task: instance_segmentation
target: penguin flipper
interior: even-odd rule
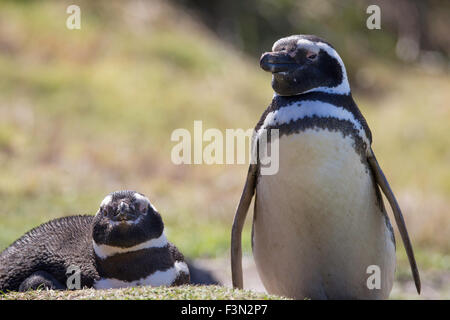
[[[402,239],[408,258],[415,283],[416,288],[418,293],[420,294],[421,288],[421,284],[420,277],[413,250],[408,234],[405,222],[401,211],[397,201],[383,172],[378,163],[372,149],[370,148],[368,156],[368,162],[371,168],[375,178],[377,184],[378,184],[385,195],[393,211],[394,217]]]
[[[232,279],[233,287],[243,289],[242,257],[242,232],[246,216],[254,194],[255,192],[256,178],[257,166],[254,164],[250,164],[245,185],[236,211],[232,228],[231,239],[231,261]]]

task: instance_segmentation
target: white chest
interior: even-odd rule
[[[173,267],[163,271],[157,271],[151,274],[144,278],[133,281],[130,282],[112,278],[103,278],[95,282],[94,287],[96,289],[102,289],[121,288],[139,286],[170,286],[176,279],[181,273],[189,274],[188,265],[184,262],[179,261],[175,262]]]
[[[351,136],[344,137],[341,132],[324,130],[307,129],[299,134],[281,136],[279,145],[280,159],[279,171],[276,175],[260,176],[256,191],[253,248],[256,263],[264,285],[271,292],[301,297],[306,295],[325,296],[362,296],[356,292],[366,290],[367,267],[374,264],[380,265],[383,271],[383,289],[381,296],[391,289],[395,264],[395,250],[382,211],[378,205],[374,185],[368,169],[354,149]]]

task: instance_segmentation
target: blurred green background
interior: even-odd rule
[[[0,203],[0,251],[32,227],[53,218],[76,214],[94,214],[104,196],[115,190],[134,189],[147,195],[163,215],[169,239],[191,258],[221,259],[228,257],[230,228],[247,170],[247,165],[174,165],[171,161],[171,133],[179,127],[193,131],[193,120],[203,120],[203,128],[253,128],[271,99],[270,75],[259,69],[259,56],[279,38],[291,34],[316,34],[334,44],[347,66],[354,97],[366,118],[374,136],[373,148],[402,206],[424,281],[424,298],[450,298],[450,71],[449,53],[450,1],[298,1],[254,0],[238,2],[224,1],[0,1]],[[406,257],[398,239],[397,255],[399,260],[396,288],[392,297],[404,298],[415,297]],[[66,29],[66,7],[75,3],[81,7],[81,30]],[[369,4],[378,4],[381,9],[381,30],[368,30],[366,9]],[[244,249],[250,254],[250,223],[246,223]]]

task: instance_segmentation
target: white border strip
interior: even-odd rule
[[[180,273],[189,274],[189,270],[187,264],[182,261],[175,261],[174,266],[164,271],[157,271],[146,277],[136,280],[130,282],[116,279],[112,278],[105,278],[98,280],[100,281],[95,282],[94,287],[98,289],[122,288],[142,285],[157,286],[168,286],[172,285]]]
[[[356,119],[352,113],[342,107],[339,107],[332,104],[320,101],[308,100],[303,101],[295,102],[272,112],[268,113],[260,130],[265,129],[270,126],[286,124],[295,121],[309,117],[310,118],[314,116],[325,118],[329,117],[344,120],[350,121],[358,131],[360,136],[368,147],[370,144],[363,127],[360,122]]]
[[[336,51],[331,47],[327,44],[322,42],[313,42],[305,39],[301,39],[297,41],[297,46],[303,46],[301,45],[312,46],[316,46],[324,51],[338,62],[341,68],[342,74],[342,80],[340,84],[334,87],[320,87],[314,88],[305,92],[322,92],[340,94],[349,94],[351,90],[349,84],[345,66],[342,59]]]
[[[125,248],[118,247],[101,244],[97,244],[93,239],[93,246],[95,254],[101,259],[105,259],[116,254],[131,252],[144,249],[153,248],[161,248],[166,246],[168,242],[164,232],[163,232],[159,238],[153,239],[147,241],[131,247]]]

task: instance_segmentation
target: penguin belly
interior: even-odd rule
[[[396,262],[393,235],[384,208],[379,202],[372,175],[363,157],[355,150],[353,138],[338,131],[308,129],[297,134],[283,135],[279,137],[279,170],[276,175],[259,175],[256,189],[255,212],[253,221],[252,244],[254,257],[258,272],[266,290],[270,293],[291,297],[297,299],[387,299],[393,284]],[[378,275],[380,280],[378,289],[373,277]],[[373,265],[379,267],[379,273],[373,269]]]

